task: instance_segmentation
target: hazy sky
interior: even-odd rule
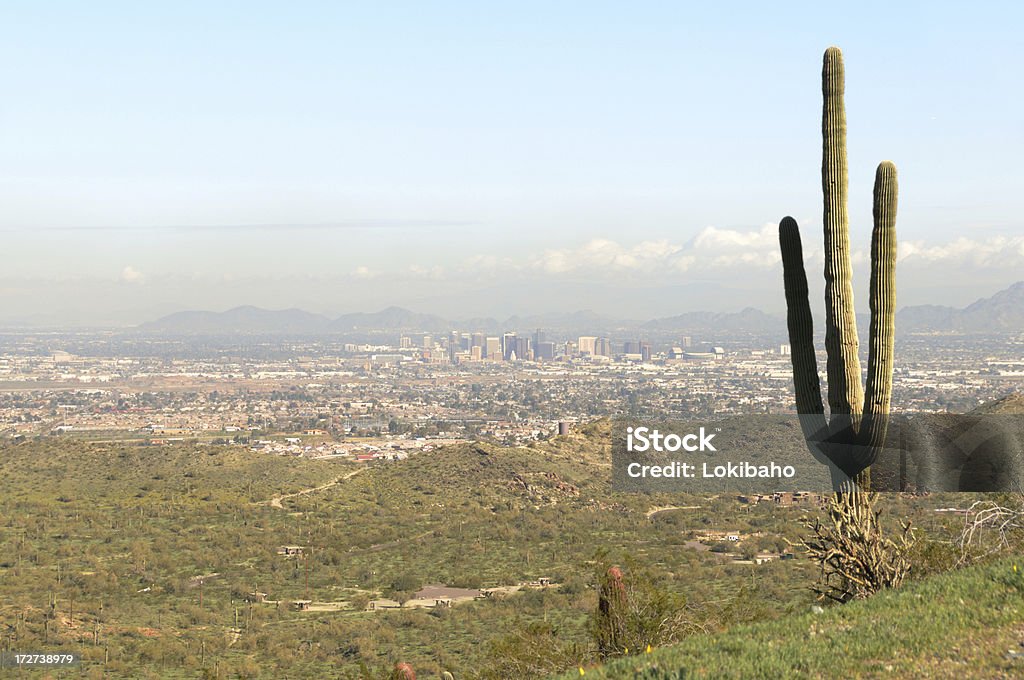
[[[664,316],[698,308],[783,307],[775,224],[788,213],[802,222],[812,281],[820,278],[820,59],[825,46],[839,44],[846,57],[852,240],[860,256],[870,244],[871,179],[878,160],[893,159],[900,171],[901,303],[965,303],[1024,277],[1024,102],[1020,91],[1023,11],[1017,3],[853,3],[347,2],[7,2],[0,3],[0,207],[4,252],[0,274],[0,323],[35,319],[130,323],[186,308],[222,309],[239,304],[303,308],[331,314],[396,304],[457,317],[584,309],[636,316]]]

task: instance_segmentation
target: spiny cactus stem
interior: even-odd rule
[[[862,444],[875,449],[883,445],[887,428],[891,399],[893,374],[896,296],[895,271],[897,248],[895,225],[898,193],[897,172],[894,164],[884,160],[876,170],[873,198],[874,227],[872,236],[870,298],[871,315],[869,356],[864,408],[865,418],[860,439]]]
[[[790,342],[798,415],[824,414],[820,390],[820,382],[817,370],[817,363],[813,341],[813,321],[809,305],[807,280],[803,259],[802,244],[797,221],[788,215],[780,222],[779,229],[780,248],[782,253],[785,292],[787,308],[787,323]]]
[[[832,415],[849,416],[834,419],[835,431],[849,428],[856,431],[862,406],[862,394],[849,248],[849,226],[847,201],[848,179],[846,148],[846,120],[844,98],[844,68],[841,50],[830,46],[823,57],[822,82],[823,99],[822,132],[823,142],[822,181],[824,204],[823,216],[825,248],[826,344],[827,354],[828,398]]]

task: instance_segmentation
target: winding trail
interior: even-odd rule
[[[648,519],[660,513],[675,510],[700,509],[703,506],[697,505],[691,505],[687,506],[663,506],[653,507],[644,514]]]
[[[257,504],[265,504],[278,509],[285,509],[282,503],[286,499],[323,491],[353,477],[367,469],[363,467],[337,477],[330,481],[319,486],[303,489],[299,491],[276,496],[267,501],[262,501]]]

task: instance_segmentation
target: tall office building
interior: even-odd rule
[[[532,360],[533,356],[531,348],[530,338],[526,337],[517,337],[515,345],[515,354],[517,359],[521,361],[528,360]]]
[[[546,361],[554,360],[555,356],[555,343],[545,341],[537,343],[537,344],[534,350],[536,359]]]
[[[642,361],[646,362],[650,362],[652,356],[651,347],[649,343],[640,343],[640,352]]]
[[[457,331],[451,331],[448,340],[448,351],[450,362],[455,363],[455,356],[461,349],[461,334]]]
[[[597,340],[597,336],[582,336],[578,337],[577,350],[581,355],[593,355],[595,351],[595,345]]]
[[[501,361],[503,358],[501,346],[501,338],[494,336],[489,336],[485,340],[483,357],[493,361]]]
[[[422,347],[425,349],[433,349],[433,339],[431,335],[428,334],[423,336],[422,343]]]
[[[599,356],[609,357],[612,355],[611,342],[606,337],[598,337],[595,342],[593,354]]]
[[[402,335],[400,338],[400,349],[408,349],[412,347],[412,340],[409,336]]]
[[[501,345],[502,358],[506,361],[510,360],[516,349],[516,333],[510,333],[502,334]]]

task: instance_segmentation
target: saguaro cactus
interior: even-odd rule
[[[826,420],[821,394],[813,337],[813,330],[799,228],[793,217],[784,217],[779,227],[797,409],[808,446],[817,459],[830,465],[834,486],[839,491],[854,478],[861,487],[870,487],[869,466],[875,461],[885,440],[892,389],[894,335],[897,183],[895,166],[889,161],[882,161],[875,172],[870,295],[871,323],[866,391],[862,386],[851,276],[847,195],[846,121],[844,99],[844,69],[841,50],[831,46],[824,54],[822,74],[823,109],[822,120],[823,151],[822,184],[824,198],[825,288],[827,372],[830,418]]]
[[[628,597],[622,571],[618,566],[612,566],[607,571],[600,582],[597,619],[597,633],[599,652],[602,658],[620,654],[624,649],[625,628]]]

